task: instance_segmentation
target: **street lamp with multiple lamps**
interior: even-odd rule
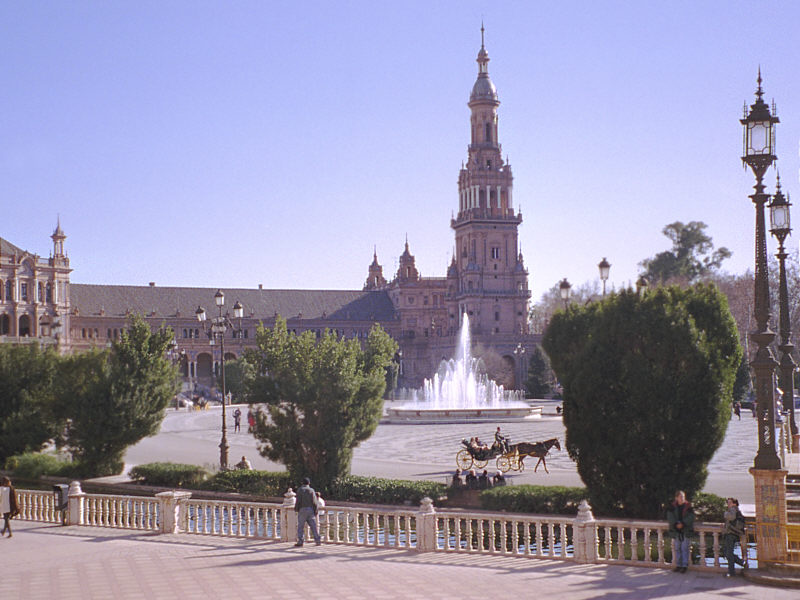
[[[785,411],[788,407],[790,429],[792,437],[792,452],[798,452],[798,445],[800,441],[794,412],[794,372],[797,367],[792,355],[794,347],[791,341],[791,330],[788,299],[788,289],[785,266],[785,260],[788,255],[785,250],[784,244],[786,237],[791,233],[790,220],[790,208],[791,204],[781,191],[780,176],[778,175],[775,193],[769,206],[770,210],[770,230],[773,236],[778,240],[779,248],[776,256],[779,261],[779,327],[780,343],[778,347],[781,352],[779,371],[779,377],[780,387],[783,392],[782,404]]]
[[[604,298],[606,295],[606,282],[609,277],[611,264],[607,260],[605,256],[598,265],[598,268],[600,273],[600,277],[602,281],[602,294]]]
[[[559,290],[560,296],[564,303],[565,310],[567,309],[569,301],[571,289],[571,285],[565,277],[559,284]]]
[[[759,447],[754,462],[755,469],[766,470],[777,470],[781,468],[775,445],[775,409],[773,383],[773,373],[777,364],[770,348],[775,335],[769,328],[770,310],[765,219],[764,208],[770,196],[764,190],[763,178],[766,171],[775,160],[775,124],[780,121],[763,99],[762,80],[759,68],[756,100],[740,121],[744,128],[742,162],[750,167],[756,179],[755,191],[750,197],[756,208],[755,235],[755,269],[754,314],[757,330],[750,335],[758,347],[755,358],[751,364],[755,373],[758,434]]]
[[[213,298],[218,309],[218,316],[212,318],[209,328],[205,309],[198,305],[196,312],[197,320],[202,323],[204,330],[209,332],[211,345],[215,344],[216,339],[220,340],[221,358],[220,365],[221,369],[222,391],[222,415],[220,453],[220,470],[227,470],[229,445],[227,440],[226,415],[226,400],[227,393],[225,375],[225,357],[224,346],[225,334],[228,329],[233,329],[238,336],[242,332],[241,321],[244,313],[243,306],[237,301],[234,305],[234,316],[238,321],[238,325],[234,325],[228,313],[223,314],[224,298],[224,293],[219,289]]]

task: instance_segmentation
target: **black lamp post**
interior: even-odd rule
[[[565,277],[559,284],[559,288],[560,296],[564,303],[565,310],[567,309],[570,296],[571,289],[571,285]]]
[[[513,352],[517,360],[516,359],[518,370],[519,376],[518,382],[517,389],[524,389],[524,384],[523,380],[524,372],[524,365],[523,361],[526,353],[526,348],[521,343],[518,343]]]
[[[238,321],[238,325],[234,325],[228,313],[223,315],[224,293],[219,289],[213,298],[218,309],[218,316],[212,318],[210,326],[207,330],[207,318],[205,309],[199,306],[196,312],[197,319],[203,324],[204,330],[209,331],[211,339],[210,343],[214,346],[216,338],[220,340],[221,357],[222,401],[222,417],[220,451],[220,470],[227,470],[229,445],[227,439],[226,416],[226,401],[225,360],[224,345],[225,333],[229,328],[234,330],[238,336],[241,332],[241,320],[243,316],[243,306],[237,301],[234,305],[234,316]]]
[[[770,308],[764,207],[770,196],[764,192],[763,178],[767,169],[775,160],[775,124],[779,122],[778,117],[772,114],[769,107],[763,100],[762,80],[759,68],[758,83],[755,101],[740,121],[744,128],[742,162],[750,167],[756,179],[755,191],[750,197],[756,208],[755,237],[755,271],[754,314],[757,330],[751,333],[751,338],[758,346],[755,358],[751,363],[755,374],[759,447],[754,462],[755,469],[768,470],[777,470],[781,468],[775,445],[775,409],[773,383],[773,373],[777,364],[770,348],[775,335],[769,328]]]
[[[792,439],[792,452],[798,452],[798,430],[795,418],[794,403],[794,372],[797,367],[792,355],[794,347],[791,341],[791,327],[789,314],[788,289],[785,267],[785,260],[788,255],[785,250],[784,244],[786,237],[791,233],[790,220],[790,202],[782,193],[780,183],[780,176],[778,175],[775,193],[769,206],[770,210],[771,233],[775,236],[779,244],[779,249],[776,255],[779,261],[779,325],[780,343],[778,347],[781,352],[779,372],[780,387],[783,391],[783,407],[789,411],[789,422]]]
[[[611,264],[606,260],[606,257],[604,257],[598,265],[599,273],[600,271],[600,277],[602,281],[602,294],[604,298],[606,294],[606,282],[609,277]]]

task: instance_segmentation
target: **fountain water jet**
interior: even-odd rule
[[[421,389],[412,391],[406,403],[398,407],[388,408],[390,421],[428,422],[489,421],[514,421],[541,417],[541,408],[529,406],[524,400],[524,394],[520,391],[506,390],[488,377],[484,372],[482,361],[473,357],[469,321],[465,313],[459,336],[459,342],[454,359],[442,361],[436,374],[430,379],[426,379]]]

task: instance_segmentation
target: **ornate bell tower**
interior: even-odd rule
[[[478,74],[469,99],[471,135],[467,162],[458,174],[459,210],[456,218],[451,221],[456,243],[455,270],[458,276],[457,290],[450,292],[450,300],[457,303],[459,315],[468,312],[475,333],[490,335],[527,333],[528,291],[528,274],[524,266],[518,242],[518,227],[522,220],[522,214],[514,211],[512,200],[513,177],[510,165],[503,161],[499,140],[497,109],[500,105],[496,89],[488,73],[489,56],[484,43],[484,29],[482,25],[481,30],[482,44],[477,56]]]

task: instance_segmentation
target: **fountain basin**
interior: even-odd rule
[[[431,408],[412,406],[401,406],[387,409],[387,417],[383,420],[393,423],[427,423],[498,422],[516,422],[541,418],[542,407],[538,406],[469,408]]]

